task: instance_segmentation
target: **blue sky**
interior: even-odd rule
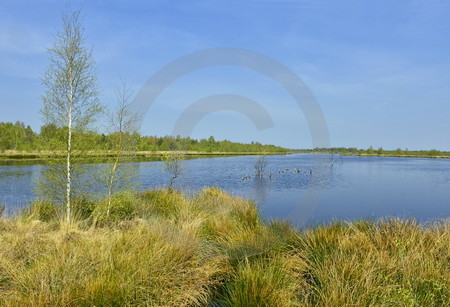
[[[23,121],[37,131],[42,124],[38,111],[42,107],[41,96],[44,90],[39,79],[49,63],[45,48],[51,46],[54,34],[60,23],[60,13],[69,3],[73,9],[81,7],[88,45],[92,46],[102,93],[100,98],[105,105],[115,104],[114,90],[120,75],[126,78],[136,93],[156,71],[180,57],[205,48],[218,47],[245,48],[268,56],[288,67],[300,76],[315,96],[327,121],[332,146],[397,148],[450,150],[450,2],[433,0],[389,1],[300,0],[206,1],[50,1],[3,1],[0,6],[0,121]],[[141,128],[143,135],[170,135],[178,118],[189,105],[206,96],[221,94],[243,95],[259,103],[272,116],[273,128],[258,131],[251,120],[237,111],[222,111],[209,114],[198,123],[191,137],[202,138],[213,135],[217,138],[243,142],[257,141],[293,148],[307,148],[312,146],[310,132],[304,115],[294,100],[279,84],[259,73],[242,67],[216,66],[198,70],[173,82],[156,100],[149,110]]]

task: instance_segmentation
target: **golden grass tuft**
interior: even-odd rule
[[[442,306],[450,304],[449,270],[450,266],[450,233],[448,223],[426,227],[417,224],[413,221],[390,220],[378,222],[363,221],[346,224],[341,223],[310,230],[303,234],[299,234],[297,248],[299,254],[303,256],[308,265],[303,277],[307,282],[302,295],[302,304],[314,306],[321,305],[356,305]]]

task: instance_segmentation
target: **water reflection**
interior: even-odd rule
[[[449,216],[450,200],[450,159],[426,159],[375,157],[347,157],[324,155],[301,154],[297,155],[268,156],[265,174],[262,178],[255,178],[254,162],[256,157],[251,156],[192,159],[184,162],[185,169],[183,175],[175,181],[174,187],[189,192],[196,192],[206,186],[215,186],[236,195],[253,199],[259,204],[262,214],[268,218],[283,218],[300,225],[325,222],[337,219],[379,218],[389,216],[414,217],[422,221]],[[34,183],[42,171],[43,165],[24,165],[20,166],[0,166],[0,202],[7,204],[10,213],[26,204],[34,197],[33,190]],[[135,162],[139,175],[137,181],[140,189],[168,186],[170,175],[161,170],[161,162]],[[102,188],[93,184],[90,189],[96,194],[102,194]],[[97,170],[103,168],[105,164],[94,165]],[[243,176],[253,175],[250,179],[242,180]]]

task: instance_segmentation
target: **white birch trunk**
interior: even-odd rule
[[[67,166],[66,197],[66,223],[69,224],[71,220],[71,164],[72,142],[72,118],[73,96],[72,69],[70,66],[69,71],[70,93],[69,103],[68,116],[68,130],[67,153],[67,161],[66,166]]]

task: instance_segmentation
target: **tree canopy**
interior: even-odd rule
[[[180,148],[187,151],[202,152],[265,152],[269,153],[274,152],[287,152],[287,149],[273,145],[265,145],[258,142],[252,142],[249,144],[234,142],[227,140],[218,141],[212,136],[207,139],[193,139],[189,137],[157,136],[143,136],[135,132],[137,141],[137,150],[142,151],[169,151],[173,149]],[[66,134],[67,127],[59,127],[53,124],[47,124],[42,126],[39,133],[34,132],[30,127],[18,122],[16,124],[0,122],[0,151],[13,150],[35,152],[51,150],[55,149],[56,144],[60,144]],[[114,150],[117,136],[113,133],[106,134],[88,130],[83,132],[78,132],[88,145],[91,151],[109,151]]]

